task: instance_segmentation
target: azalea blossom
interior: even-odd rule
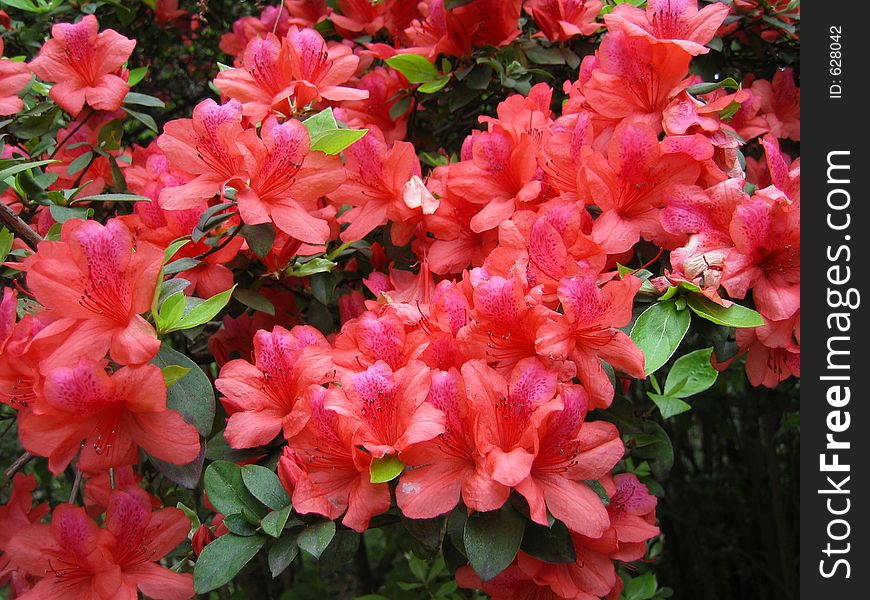
[[[140,315],[150,308],[163,258],[163,250],[149,243],[135,240],[126,226],[119,219],[112,219],[104,226],[93,220],[69,219],[62,225],[60,241],[44,241],[39,244],[38,251],[24,260],[22,269],[27,272],[27,286],[45,310],[40,314],[52,322],[35,336],[33,342],[46,357],[39,365],[44,371],[64,361],[69,362],[83,355],[99,361],[108,352],[115,361],[122,364],[141,364],[151,359],[160,347],[153,326]]]
[[[30,62],[30,66],[34,73],[45,81],[54,83],[50,92],[51,98],[66,111],[75,117],[80,113],[85,103],[95,110],[114,111],[119,109],[129,89],[125,72],[121,68],[129,58],[136,43],[111,29],[99,32],[99,25],[95,16],[89,14],[77,23],[59,23],[52,27],[52,38],[43,45],[37,58]]]
[[[32,77],[30,66],[24,63],[9,60],[5,57],[0,59],[0,116],[12,115],[22,110],[24,106],[23,100],[18,95],[28,84]],[[0,57],[4,54],[4,42],[0,37]]]
[[[279,124],[273,117],[265,122],[258,137],[252,128],[244,132],[238,141],[245,152],[245,162],[250,178],[248,186],[240,186],[237,196],[239,212],[244,222],[250,224],[274,222],[277,227],[295,239],[311,244],[324,244],[330,237],[329,222],[314,215],[318,210],[317,201],[326,194],[335,190],[341,183],[341,163],[338,157],[309,151],[309,138],[305,126],[295,119]]]
[[[298,326],[289,331],[279,326],[270,331],[258,331],[254,337],[254,365],[243,359],[230,360],[222,368],[214,386],[225,395],[224,404],[233,408],[224,435],[231,447],[245,448],[268,444],[281,430],[287,438],[298,432],[306,424],[300,416],[304,403],[299,400],[314,392],[312,388],[327,380],[333,369],[328,345],[320,332],[309,326]]]
[[[52,514],[51,524],[33,524],[15,535],[9,545],[8,553],[11,561],[21,569],[41,579],[28,594],[18,597],[27,600],[68,597],[119,598],[136,598],[138,590],[156,600],[186,600],[194,594],[192,575],[177,573],[156,563],[185,539],[190,527],[187,517],[178,508],[165,508],[152,513],[146,494],[133,495],[123,491],[114,491],[106,515],[105,528],[100,528],[86,513],[83,508],[67,504],[57,505]]]
[[[596,20],[603,6],[602,0],[528,0],[524,5],[524,10],[532,17],[543,33],[550,40],[556,42],[564,42],[577,35],[592,35],[602,26]]]
[[[342,523],[359,532],[365,531],[372,517],[388,510],[391,502],[387,483],[371,483],[370,467],[373,455],[356,448],[355,435],[358,424],[356,420],[328,409],[326,405],[327,389],[318,388],[304,403],[306,427],[290,438],[279,461],[278,472],[281,481],[291,494],[294,508],[301,513],[317,513],[334,520],[343,515]]]
[[[166,407],[166,389],[160,369],[153,365],[121,368],[109,376],[99,364],[84,359],[71,367],[59,367],[47,372],[43,393],[35,405],[20,415],[19,434],[24,447],[36,455],[48,457],[49,469],[55,474],[60,473],[81,451],[77,465],[85,472],[96,473],[111,467],[137,463],[139,446],[158,459],[174,464],[188,464],[196,458],[200,449],[198,432],[180,414]]]
[[[704,54],[710,51],[704,45],[710,42],[731,10],[727,4],[720,2],[711,2],[698,11],[697,0],[647,0],[645,10],[624,2],[618,4],[611,13],[605,15],[605,21],[610,31],[621,30],[632,36],[642,36],[654,41],[667,43],[676,45],[693,55]]]

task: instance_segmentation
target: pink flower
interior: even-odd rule
[[[22,110],[24,105],[22,99],[17,96],[27,85],[32,78],[30,66],[24,63],[12,61],[4,58],[0,58],[0,115],[5,116],[14,114]],[[4,50],[4,42],[0,37],[0,57]]]
[[[602,0],[527,0],[524,5],[524,10],[530,15],[541,30],[548,39],[555,42],[564,42],[576,35],[593,35],[602,25],[596,21],[603,5]]]
[[[99,26],[95,15],[86,15],[79,23],[56,23],[52,28],[52,38],[43,45],[37,58],[30,63],[33,72],[45,81],[54,82],[50,94],[51,98],[70,114],[77,117],[85,103],[97,110],[114,111],[119,109],[129,89],[125,75],[122,76],[122,66],[129,58],[136,43],[111,29],[98,33]]]
[[[53,321],[36,335],[32,344],[40,346],[45,358],[40,365],[43,371],[86,355],[98,361],[103,358],[107,350],[114,361],[123,364],[141,364],[151,359],[160,347],[153,327],[140,315],[149,310],[163,259],[163,250],[151,244],[135,240],[126,226],[118,219],[110,219],[105,226],[91,220],[70,219],[63,224],[60,241],[44,241],[39,244],[38,251],[23,261],[28,287],[45,310],[42,314]]]
[[[241,152],[235,144],[242,132],[241,120],[242,114],[241,105],[234,99],[221,106],[210,99],[201,102],[194,108],[192,119],[180,119],[171,121],[165,125],[163,133],[156,142],[173,167],[192,176],[191,181],[166,187],[160,192],[159,201],[163,209],[178,210],[201,207],[206,200],[223,193],[223,187],[231,181],[243,175],[244,163]]]
[[[371,517],[389,510],[391,499],[387,483],[371,484],[370,468],[372,455],[359,449],[355,440],[355,432],[359,426],[356,419],[329,410],[326,406],[327,389],[319,388],[305,403],[306,427],[290,438],[279,461],[278,472],[283,485],[291,492],[294,509],[301,513],[317,513],[335,521],[344,513],[342,523],[359,532],[366,531]]]
[[[699,11],[697,7],[697,0],[647,0],[645,11],[628,3],[617,4],[614,10],[604,17],[609,31],[621,30],[632,36],[642,36],[656,42],[662,42],[678,46],[693,56],[709,52],[705,45],[713,39],[719,27],[727,17],[730,9],[726,3],[712,2]]]

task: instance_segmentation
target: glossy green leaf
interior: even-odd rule
[[[205,472],[204,479],[204,486],[210,502],[218,512],[226,515],[230,514],[243,513],[247,516],[263,516],[266,512],[265,508],[247,488],[242,480],[241,467],[228,461],[215,461],[209,465]]]
[[[717,379],[718,371],[711,365],[711,359],[713,347],[694,351],[678,358],[672,367],[665,383],[664,394],[678,398],[685,398],[704,391],[711,387]]]
[[[14,234],[4,227],[0,232],[0,262],[5,261],[10,251],[11,251],[14,239]]]
[[[441,76],[434,64],[424,57],[416,54],[400,54],[385,60],[386,64],[400,72],[407,78],[410,83],[423,83],[433,81]]]
[[[659,409],[663,418],[667,419],[671,417],[691,410],[691,406],[679,398],[671,396],[648,392],[649,397]]]
[[[290,506],[291,501],[275,472],[265,467],[258,465],[246,465],[241,468],[242,479],[245,485],[250,492],[261,502],[275,511]]]
[[[325,132],[311,142],[310,150],[323,152],[328,155],[336,155],[360,139],[367,133],[367,129],[338,129]]]
[[[161,369],[166,387],[169,388],[191,371],[190,368],[177,365],[169,365]]]
[[[268,563],[272,577],[274,578],[281,574],[292,562],[298,554],[298,546],[297,544],[298,530],[284,530],[279,539],[270,548],[268,554]]]
[[[688,306],[698,315],[716,324],[736,328],[749,328],[763,326],[765,322],[762,316],[754,310],[735,304],[726,308],[700,295],[689,295],[688,300]]]
[[[669,300],[664,302],[657,302],[645,310],[638,318],[631,330],[630,335],[632,339],[643,352],[645,359],[645,373],[649,375],[659,369],[674,353],[688,330],[691,319],[689,312],[685,310],[679,311],[674,300]]]
[[[473,569],[485,581],[489,581],[506,569],[514,559],[521,545],[526,521],[508,504],[498,510],[473,515],[466,521],[463,533],[463,540],[466,553]]]
[[[297,540],[298,547],[307,552],[318,559],[324,551],[329,545],[335,535],[336,529],[335,521],[320,521],[309,525],[299,532]]]
[[[213,386],[207,376],[198,365],[185,355],[163,344],[158,353],[151,362],[161,368],[165,368],[170,366],[185,368],[189,371],[181,377],[167,390],[167,407],[178,412],[204,436],[208,436],[211,430],[215,414],[215,399]]]
[[[130,104],[156,108],[165,108],[165,103],[160,99],[150,95],[130,91],[123,100],[123,104]]]
[[[292,506],[289,505],[279,510],[275,510],[267,514],[261,521],[261,527],[264,532],[275,538],[280,538],[285,525],[292,510]]]
[[[372,483],[383,483],[391,481],[400,475],[403,470],[405,465],[394,455],[388,455],[381,458],[373,458],[370,467],[370,479]]]
[[[223,586],[234,578],[265,544],[267,537],[259,535],[249,536],[238,536],[231,533],[219,537],[205,547],[197,560],[194,570],[194,586],[196,593],[203,594]]]
[[[573,540],[567,527],[560,521],[556,521],[551,528],[532,522],[526,523],[521,548],[525,552],[544,562],[558,564],[568,564],[576,561],[576,553]]]
[[[166,330],[166,333],[193,328],[211,321],[228,303],[236,285],[233,285],[233,287],[225,291],[215,295],[194,307],[170,328]]]

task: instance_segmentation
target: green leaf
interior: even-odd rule
[[[394,455],[387,455],[382,458],[373,458],[370,467],[370,479],[372,483],[383,483],[391,481],[400,475],[403,470],[405,465]]]
[[[0,262],[5,261],[10,251],[11,251],[14,239],[14,234],[4,227],[0,232]]]
[[[499,510],[477,514],[467,519],[463,533],[463,541],[468,558],[474,571],[485,581],[491,580],[503,571],[511,564],[521,545],[525,526],[524,519],[507,503]]]
[[[654,598],[658,586],[656,578],[653,573],[646,573],[633,578],[627,583],[623,592],[626,600],[650,600]]]
[[[665,302],[657,302],[645,310],[638,318],[631,330],[630,337],[644,353],[645,361],[645,374],[649,375],[659,369],[674,353],[688,330],[691,319],[689,312],[678,310],[674,300],[669,300]]]
[[[420,85],[417,90],[421,93],[428,94],[432,94],[437,92],[444,88],[451,78],[449,73],[431,81],[427,82]]]
[[[667,419],[671,417],[691,410],[691,406],[679,398],[651,392],[647,392],[649,397],[659,409],[663,419]]]
[[[275,510],[267,514],[261,521],[261,527],[264,532],[275,538],[279,538],[282,532],[292,510],[292,506],[289,505],[279,510]]]
[[[61,224],[70,219],[87,219],[92,209],[85,207],[70,207],[51,204],[49,210],[52,217],[56,222]]]
[[[102,194],[88,196],[75,199],[71,204],[88,201],[111,202],[151,202],[151,199],[145,196],[135,194],[117,193],[108,193]]]
[[[689,295],[688,300],[688,306],[698,315],[716,324],[736,328],[749,328],[763,326],[765,322],[762,316],[754,310],[735,304],[726,308],[700,295]]]
[[[319,558],[323,552],[329,545],[336,533],[336,526],[334,521],[320,521],[307,526],[299,533],[297,541],[298,547],[307,552],[316,558]]]
[[[237,289],[234,295],[235,299],[250,308],[274,316],[275,314],[275,307],[266,297],[250,289]]]
[[[228,303],[236,285],[233,285],[233,287],[225,291],[215,295],[193,308],[171,327],[165,333],[193,328],[211,321]]]
[[[531,522],[526,523],[521,549],[525,552],[545,562],[557,564],[568,564],[576,561],[576,553],[573,541],[567,528],[561,521],[555,521],[552,527],[548,527]]]
[[[340,129],[339,124],[335,119],[331,108],[328,108],[302,122],[308,130],[311,151],[321,151],[327,154],[337,154],[364,136],[367,130]]]
[[[144,79],[147,74],[148,70],[147,66],[137,68],[129,70],[128,85],[132,88]]]
[[[323,152],[328,155],[336,155],[360,139],[367,133],[367,129],[338,129],[325,132],[311,142],[310,150]]]
[[[244,465],[241,470],[243,482],[249,491],[262,503],[274,510],[279,510],[291,505],[291,500],[275,472],[265,467],[258,465]]]
[[[403,74],[407,78],[410,83],[424,83],[432,81],[440,77],[440,74],[434,64],[424,57],[416,54],[400,54],[385,60],[386,64]]]
[[[169,388],[179,380],[189,373],[191,369],[187,367],[183,367],[178,365],[169,365],[161,369],[166,387]]]
[[[164,253],[164,258],[163,263],[166,264],[180,249],[180,248],[192,241],[188,239],[181,239],[175,241],[169,245],[166,249]]]
[[[165,108],[165,103],[157,97],[130,91],[125,97],[123,103],[126,104],[130,104],[156,108]]]
[[[324,575],[341,571],[346,571],[347,565],[352,564],[360,543],[360,534],[354,531],[346,529],[341,529],[336,531],[335,535],[318,560],[319,574]]]
[[[67,169],[67,175],[71,176],[86,168],[90,163],[94,155],[92,151],[86,151],[71,161]]]
[[[195,510],[187,506],[181,502],[177,502],[176,507],[183,512],[190,522],[191,526],[189,537],[193,535],[197,531],[201,525],[201,522],[198,515]]]
[[[156,122],[152,116],[129,108],[130,107],[122,107],[123,110],[132,117],[146,126],[150,130],[156,133],[159,133],[159,129]]]
[[[737,81],[730,77],[718,82],[701,83],[694,85],[688,87],[686,91],[693,95],[703,95],[720,88],[725,88],[729,90],[735,91],[739,89],[740,85]]]
[[[635,458],[648,461],[655,477],[661,479],[673,467],[674,453],[670,439],[667,434],[657,423],[648,420],[643,422],[642,433],[633,437],[633,444],[632,454]]]
[[[212,428],[215,414],[215,399],[214,392],[211,382],[201,368],[188,357],[163,344],[158,353],[151,362],[161,368],[172,366],[190,369],[187,373],[178,379],[169,389],[167,393],[167,407],[178,412],[204,436],[208,436]]]
[[[204,464],[206,446],[202,444],[200,451],[196,458],[186,465],[177,465],[163,461],[149,455],[148,459],[166,479],[178,485],[187,489],[192,489],[196,488],[200,481]]]
[[[259,257],[265,257],[271,250],[273,246],[276,233],[274,225],[270,223],[261,223],[263,224],[252,225],[246,224],[241,227],[240,234],[248,243],[249,248]]]
[[[243,515],[239,513],[225,516],[224,523],[228,530],[232,533],[243,536],[250,536],[255,535],[257,531],[255,526],[250,523]]]
[[[196,267],[201,264],[201,261],[191,257],[182,257],[165,265],[164,270],[164,275],[173,275]]]
[[[217,511],[225,515],[241,513],[254,518],[265,515],[265,508],[247,488],[242,480],[241,467],[228,461],[215,461],[209,465],[205,472],[204,479],[205,490],[211,503]]]
[[[297,543],[298,531],[290,530],[285,530],[279,539],[273,544],[268,553],[268,562],[272,578],[278,577],[296,557],[298,553],[298,547]]]
[[[17,164],[4,168],[0,172],[0,182],[11,176],[29,169],[57,162],[57,160],[46,159],[48,160],[31,161]]]
[[[332,108],[328,108],[306,119],[303,123],[308,131],[309,137],[312,140],[318,136],[326,132],[338,129],[338,123],[335,118],[333,113]]]
[[[202,594],[218,588],[230,582],[239,572],[257,553],[264,546],[267,539],[265,536],[258,535],[245,537],[232,534],[226,534],[219,537],[204,548],[197,561],[194,570],[194,586],[196,593]]]
[[[164,300],[160,306],[155,318],[158,334],[161,334],[170,328],[182,317],[186,302],[186,296],[182,291],[171,295]]]
[[[694,351],[678,358],[672,367],[665,383],[664,394],[678,398],[685,398],[704,391],[711,387],[717,379],[718,371],[711,365],[711,359],[713,347]]]
[[[324,258],[317,257],[302,263],[295,264],[290,268],[285,271],[285,275],[289,277],[306,277],[318,273],[329,272],[338,265],[334,262]]]

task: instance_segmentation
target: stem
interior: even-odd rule
[[[48,158],[53,159],[57,153],[66,142],[77,132],[78,132],[95,113],[94,109],[89,109],[90,111],[76,126],[73,130],[64,137],[57,145]]]
[[[109,469],[109,475],[110,487],[112,490],[116,489],[116,485],[114,469],[115,468],[111,467]]]
[[[18,472],[28,461],[34,457],[30,452],[26,452],[16,460],[5,472],[6,478],[12,478],[16,472]]]
[[[44,239],[8,207],[4,204],[0,203],[0,222],[5,225],[18,237],[27,244],[27,246],[36,252],[38,243]]]
[[[198,261],[206,257],[219,251],[228,245],[240,232],[242,226],[236,226],[232,233],[219,244],[213,248],[195,257]]]
[[[82,478],[82,474],[81,470],[76,467],[75,470],[75,477],[72,488],[70,494],[69,500],[69,504],[74,504],[77,495],[80,487]]]

